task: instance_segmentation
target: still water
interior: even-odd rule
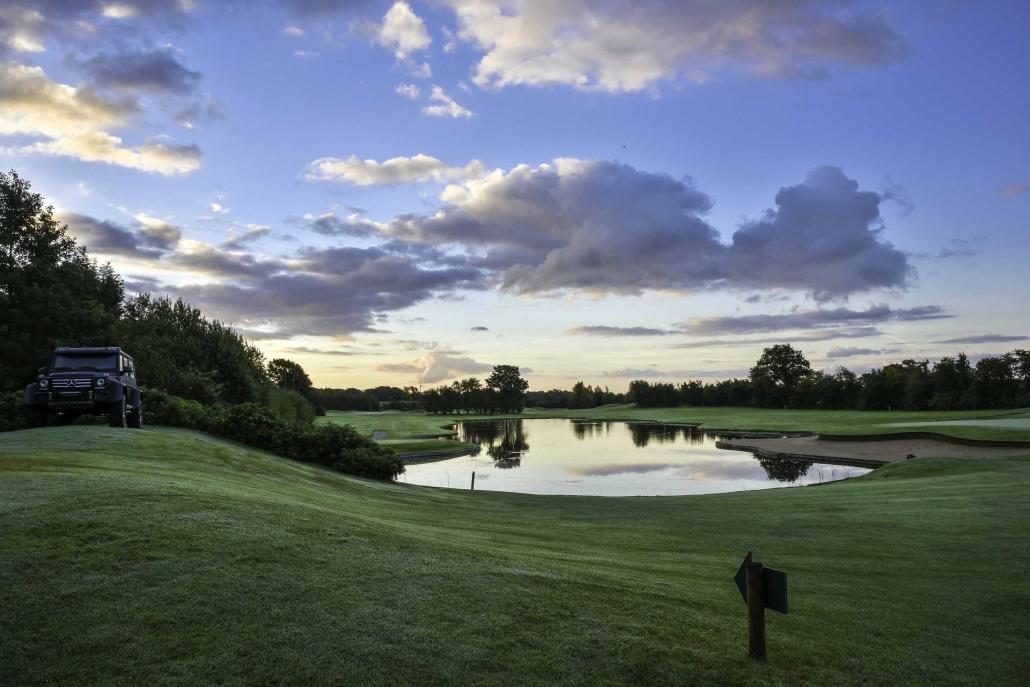
[[[867,469],[838,465],[756,458],[750,453],[715,448],[717,436],[686,427],[637,423],[586,421],[558,419],[516,419],[457,423],[458,439],[481,445],[480,454],[409,465],[399,481],[427,486],[469,488],[473,470],[476,474],[475,489],[540,494],[601,495],[610,496],[703,494],[820,483],[865,474]]]

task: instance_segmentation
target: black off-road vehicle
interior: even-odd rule
[[[82,414],[98,414],[108,416],[110,427],[124,427],[143,428],[143,400],[135,375],[135,364],[132,358],[118,347],[88,348],[58,347],[54,352],[48,367],[40,368],[37,380],[25,388],[24,398],[30,425],[44,426],[51,420],[66,424],[72,422]]]

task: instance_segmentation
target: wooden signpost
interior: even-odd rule
[[[737,586],[747,606],[748,614],[748,634],[749,656],[763,662],[766,658],[765,617],[765,607],[786,614],[788,606],[787,601],[787,576],[785,572],[766,567],[762,563],[753,561],[751,552],[747,553],[734,578]]]

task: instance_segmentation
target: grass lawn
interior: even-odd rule
[[[554,410],[528,409],[519,417],[572,417],[605,420],[628,420],[699,424],[706,429],[767,430],[793,430],[816,431],[828,434],[870,434],[915,431],[929,431],[961,437],[985,439],[1030,440],[1030,426],[1024,421],[1030,418],[1030,410],[913,412],[780,410],[718,407],[640,408],[630,405],[610,405],[584,410]],[[384,430],[394,439],[445,435],[449,433],[448,426],[459,420],[476,418],[480,416],[445,416],[416,412],[387,411],[383,412],[348,412],[330,411],[321,421],[349,424],[369,436],[375,430]],[[978,423],[978,418],[1017,420],[1013,423]],[[955,424],[961,420],[970,420],[970,425]]]
[[[384,439],[377,442],[382,445],[401,455],[410,455],[427,453],[448,452],[463,449],[472,448],[476,445],[445,439],[416,439],[412,440],[400,439]]]
[[[692,497],[648,498],[551,497],[435,489],[357,480],[186,431],[72,426],[0,434],[0,684],[509,684],[1022,685],[1030,671],[1030,589],[1020,578],[1030,559],[1030,458],[965,460],[924,458],[885,467],[859,479],[820,486]],[[790,575],[791,614],[769,614],[769,664],[746,660],[745,611],[731,578],[747,550]]]

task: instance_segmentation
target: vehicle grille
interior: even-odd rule
[[[90,389],[92,383],[91,379],[86,378],[84,379],[53,379],[50,386],[54,389]]]

